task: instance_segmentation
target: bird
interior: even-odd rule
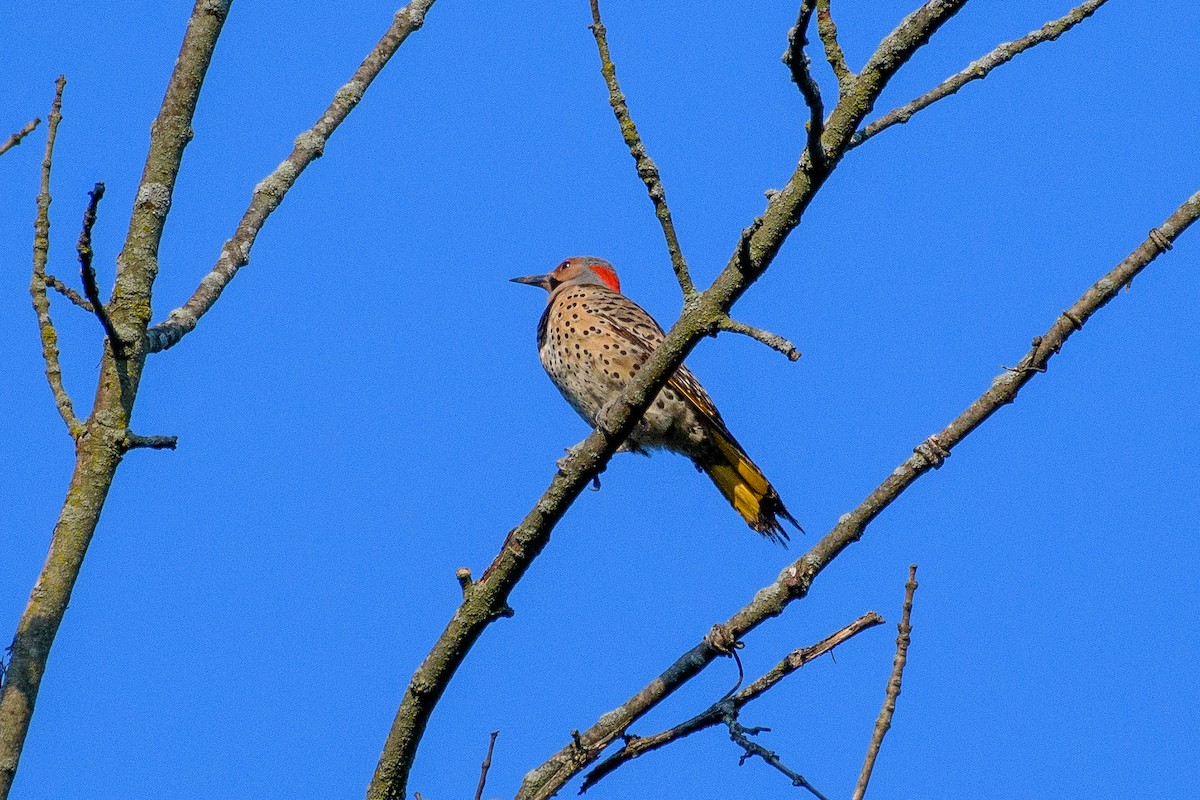
[[[620,281],[612,264],[598,257],[576,256],[565,259],[550,273],[513,278],[513,282],[540,287],[548,292],[548,301],[537,327],[537,346],[542,366],[569,404],[589,425],[600,427],[609,407],[665,337],[663,330],[643,308],[621,293]],[[784,547],[790,538],[780,522],[781,517],[803,532],[772,485],[728,429],[712,399],[686,366],[679,366],[619,450],[649,455],[651,450],[663,449],[687,456],[708,477],[753,530]]]

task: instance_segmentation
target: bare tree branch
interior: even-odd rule
[[[916,580],[917,565],[910,566],[901,620],[898,626],[897,646],[892,673],[888,682],[884,703],[877,720],[864,763],[851,800],[863,800],[883,740],[890,727],[897,699],[901,691],[902,680],[911,633],[911,613],[915,591],[918,587]]]
[[[172,435],[168,436],[161,435],[147,436],[138,435],[127,430],[119,441],[124,450],[143,449],[176,449],[178,437]]]
[[[777,580],[759,590],[752,601],[719,627],[719,636],[708,636],[622,705],[601,716],[599,720],[541,766],[528,773],[517,796],[521,800],[550,797],[589,764],[633,723],[710,664],[720,653],[709,638],[736,642],[768,619],[778,616],[794,601],[806,596],[817,576],[848,546],[861,538],[870,522],[920,477],[941,464],[948,452],[999,409],[1015,400],[1021,388],[1059,352],[1065,341],[1188,228],[1200,215],[1200,191],[1186,201],[1129,256],[1087,290],[1043,335],[1035,338],[1033,347],[1015,371],[1005,371],[994,379],[990,387],[943,430],[926,440],[852,511],[842,516],[834,528],[804,555],[783,571]],[[573,462],[586,450],[568,457]],[[649,366],[638,374],[643,380]]]
[[[96,221],[98,205],[104,194],[105,188],[104,183],[97,183],[89,193],[89,203],[84,214],[81,233],[76,246],[81,266],[81,277],[85,294],[92,311],[104,329],[115,357],[119,359],[125,359],[125,346],[117,333],[100,296],[95,271],[92,264],[93,254],[91,243],[91,232]]]
[[[490,739],[485,758],[481,765],[481,772],[475,795],[473,800],[482,800],[483,794],[485,788],[488,772],[491,766],[492,757],[495,743],[499,733],[499,729],[491,732]]]
[[[601,62],[601,70],[609,91],[609,101],[620,127],[623,138],[635,161],[637,173],[645,184],[664,234],[674,271],[686,302],[697,294],[677,237],[665,192],[656,164],[649,156],[630,114],[626,100],[617,80],[615,66],[611,58],[606,37],[606,29],[601,20],[598,0],[590,0],[593,23],[590,27],[596,41]]]
[[[140,346],[150,316],[151,288],[157,272],[157,251],[183,151],[190,138],[192,117],[215,44],[229,9],[229,0],[197,0],[160,111],[153,125],[148,155],[118,268],[113,300],[108,310],[116,331],[130,331],[122,339],[136,344],[128,360],[116,360],[109,354],[103,356],[93,409],[86,424],[76,429],[76,461],[68,491],[53,533],[47,558],[20,620],[11,646],[12,658],[0,695],[0,800],[8,798],[50,652],[119,463],[144,360],[144,351]],[[35,306],[44,302],[44,286],[40,298],[35,285]],[[48,344],[43,326],[43,351],[54,349]],[[36,236],[39,241],[49,229],[38,229]]]
[[[404,795],[407,778],[428,718],[461,663],[484,630],[508,610],[507,597],[548,542],[554,527],[581,492],[603,469],[666,382],[700,339],[712,333],[737,299],[766,270],[850,141],[851,137],[890,78],[967,0],[932,0],[907,17],[882,43],[829,117],[822,143],[829,160],[825,171],[801,162],[784,188],[773,194],[746,247],[739,246],[711,287],[684,305],[683,314],[606,413],[608,429],[595,431],[567,455],[546,491],[518,526],[510,531],[497,556],[478,581],[472,584],[445,629],[414,674],[403,697],[367,796],[372,800],[397,800]],[[618,715],[586,733],[527,777],[518,797],[549,797],[571,777],[591,763],[615,736],[644,711],[626,718]],[[672,676],[672,690],[702,669],[716,653],[703,644],[700,658],[685,661]]]
[[[770,728],[747,728],[738,722],[734,713],[728,713],[724,720],[729,730],[731,740],[743,748],[744,753],[739,760],[739,766],[743,765],[749,758],[756,756],[788,777],[793,786],[804,788],[820,800],[829,800],[820,792],[802,775],[786,766],[776,753],[748,738],[762,732],[768,732]]]
[[[52,274],[46,273],[44,279],[46,286],[53,289],[58,292],[78,307],[90,313],[95,313],[92,304],[81,296],[76,290],[69,286]]]
[[[159,352],[175,345],[196,326],[200,318],[209,311],[240,269],[249,263],[250,251],[266,220],[280,204],[306,167],[322,155],[328,139],[359,103],[367,89],[410,34],[422,27],[426,14],[436,0],[413,0],[396,12],[393,22],[347,83],[338,90],[330,104],[313,126],[295,139],[293,151],[276,169],[255,187],[249,205],[232,236],[223,246],[216,263],[184,305],[170,312],[166,320],[153,326],[146,333],[147,352]]]
[[[39,326],[46,376],[58,410],[71,436],[77,439],[83,428],[73,409],[73,404],[63,382],[58,347],[58,335],[50,314],[50,304],[46,289],[49,282],[46,271],[48,258],[50,225],[49,210],[52,200],[50,193],[50,178],[53,162],[53,153],[58,126],[61,121],[62,96],[66,83],[65,76],[60,75],[56,81],[56,90],[48,120],[48,132],[41,172],[41,182],[38,196],[33,249],[33,269],[30,291]],[[0,773],[5,768],[0,763]],[[0,776],[0,788],[4,780]]]
[[[1011,42],[1003,43],[987,54],[924,95],[884,115],[856,133],[849,148],[856,147],[875,135],[895,125],[906,123],[918,112],[938,101],[954,94],[968,83],[985,78],[993,69],[1006,63],[1024,51],[1044,42],[1054,40],[1096,12],[1108,0],[1088,0],[1057,20],[1048,22],[1039,29]]]
[[[815,9],[814,0],[803,0],[800,7],[796,24],[789,30],[788,37],[789,47],[785,50],[782,60],[789,68],[792,80],[799,88],[810,111],[810,117],[807,127],[807,152],[813,164],[819,169],[824,169],[826,158],[821,140],[824,130],[824,107],[819,86],[811,73],[811,64],[805,49],[808,43],[807,33],[811,18]]]
[[[704,729],[723,723],[731,712],[735,715],[743,706],[760,696],[785,677],[863,631],[884,623],[884,619],[872,610],[818,643],[791,652],[769,671],[740,691],[733,692],[694,717],[667,730],[650,736],[625,735],[623,746],[587,774],[580,789],[581,794],[619,767],[640,756]]]
[[[720,324],[720,329],[748,336],[761,342],[783,354],[791,361],[797,361],[802,355],[790,341],[778,335],[726,317]]]
[[[818,34],[822,41],[828,62],[839,84],[839,95],[853,80],[857,76],[848,68],[846,60],[838,39],[838,31],[832,16],[831,0],[817,0],[817,18]]]
[[[0,143],[0,155],[15,147],[40,124],[41,118],[35,118],[27,123],[22,129],[12,134],[2,143]]]

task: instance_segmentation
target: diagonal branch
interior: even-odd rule
[[[24,138],[35,130],[42,120],[39,118],[35,118],[27,123],[22,129],[12,134],[2,143],[0,143],[0,155],[19,145]]]
[[[736,641],[769,619],[779,615],[794,601],[806,596],[817,576],[848,546],[861,538],[870,522],[920,477],[940,465],[952,449],[1000,408],[1014,401],[1021,388],[1045,367],[1072,334],[1124,287],[1200,216],[1200,191],[1186,201],[1129,256],[1087,290],[1042,336],[1035,337],[1033,347],[1015,369],[1004,371],[992,381],[991,387],[940,432],[924,442],[852,511],[842,516],[834,528],[803,556],[783,571],[775,582],[757,591],[753,600],[703,640],[622,705],[602,715],[599,720],[541,766],[527,774],[518,796],[522,800],[550,797],[589,764],[633,723],[710,664],[721,653],[709,640]]]
[[[250,203],[232,236],[223,246],[214,268],[203,278],[191,297],[180,307],[170,312],[166,320],[155,325],[146,332],[146,350],[152,353],[172,347],[195,328],[200,318],[209,311],[240,269],[249,263],[250,252],[266,220],[282,202],[305,168],[322,155],[328,139],[359,103],[367,89],[410,34],[422,27],[426,14],[436,0],[413,0],[396,12],[392,24],[361,64],[349,81],[337,91],[332,101],[312,128],[297,136],[292,153],[254,189]]]
[[[62,118],[61,110],[62,96],[66,83],[65,76],[60,75],[56,82],[56,90],[48,120],[48,132],[41,172],[41,183],[37,201],[33,255],[33,269],[30,291],[39,326],[46,376],[58,410],[72,438],[77,438],[84,428],[74,411],[72,402],[63,382],[59,355],[57,331],[51,319],[47,286],[51,281],[46,272],[48,258],[50,225],[49,210],[52,200],[50,193],[50,181],[57,130]]]
[[[851,149],[892,126],[906,123],[918,112],[938,101],[954,94],[968,83],[985,78],[992,70],[1008,62],[1024,51],[1044,42],[1056,40],[1064,33],[1096,12],[1108,0],[1088,0],[1057,20],[1048,22],[1039,29],[1013,41],[1003,43],[987,54],[924,95],[884,115],[856,133],[850,145]]]
[[[854,132],[894,74],[967,0],[931,0],[909,16],[885,39],[831,114],[823,138],[828,168],[820,172],[801,162],[783,188],[773,194],[746,247],[739,245],[711,287],[684,305],[684,311],[652,355],[610,406],[607,430],[597,430],[571,451],[544,493],[517,527],[512,529],[494,560],[479,580],[465,587],[463,600],[443,632],[412,677],[397,712],[368,793],[369,800],[397,800],[405,795],[407,779],[422,735],[434,707],[480,634],[497,619],[511,614],[507,601],[510,593],[548,542],[554,527],[582,491],[603,469],[674,371],[701,339],[713,332],[735,302],[768,267],[846,148]],[[548,797],[597,757],[602,749],[644,710],[628,717],[617,715],[589,731],[527,777],[518,797]],[[680,660],[667,683],[649,690],[646,709],[658,702],[658,690],[671,686],[666,694],[705,667],[716,651],[703,644],[698,658]]]
[[[609,101],[618,122],[624,140],[636,164],[636,171],[645,184],[664,234],[672,264],[686,302],[697,294],[686,261],[679,244],[665,192],[656,164],[649,156],[629,112],[628,105],[617,80],[615,67],[609,51],[605,28],[601,19],[598,0],[590,0],[593,23],[590,27],[596,41],[601,62],[601,70],[609,91]]]
[[[622,765],[640,756],[697,732],[722,723],[729,713],[736,714],[746,704],[760,696],[785,677],[863,631],[884,623],[884,619],[872,610],[848,625],[817,643],[791,652],[772,669],[743,689],[722,699],[694,717],[667,730],[650,736],[626,735],[623,747],[592,769],[585,778],[580,789],[581,794]]]
[[[46,286],[58,292],[75,305],[89,313],[95,313],[92,304],[71,287],[52,274],[46,273],[44,278]]]
[[[911,613],[915,591],[918,587],[916,580],[917,565],[913,564],[910,568],[902,610],[902,617],[898,627],[897,646],[892,673],[887,686],[884,704],[877,720],[862,770],[851,800],[863,800],[883,740],[890,728],[898,697],[901,691],[902,680],[911,633]]]

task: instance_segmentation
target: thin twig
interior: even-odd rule
[[[757,756],[789,778],[794,786],[806,789],[820,800],[829,800],[800,774],[784,765],[777,754],[747,737],[771,730],[766,728],[747,728],[738,722],[735,713],[730,713],[723,719],[729,730],[731,739],[745,751],[744,755],[739,759],[739,766],[744,764],[750,757]]]
[[[1096,12],[1108,0],[1088,0],[1057,20],[1048,22],[1039,29],[1013,41],[1002,43],[990,52],[924,95],[880,117],[855,134],[848,149],[856,147],[877,134],[895,125],[907,123],[916,113],[938,101],[954,94],[966,84],[986,77],[993,69],[1006,63],[1022,52],[1046,41],[1052,41]]]
[[[35,118],[27,123],[22,129],[9,136],[7,140],[0,144],[0,155],[15,147],[40,124],[41,118]]]
[[[52,288],[75,305],[89,313],[94,313],[92,304],[81,296],[77,291],[63,282],[52,274],[47,273],[45,276],[45,283],[48,288]]]
[[[482,800],[488,772],[490,768],[495,743],[499,733],[499,729],[491,732],[490,739],[485,758],[481,765],[481,772],[475,795],[473,800]]]
[[[330,104],[315,124],[296,138],[292,152],[284,161],[255,187],[249,204],[232,236],[223,246],[214,267],[200,282],[193,294],[182,306],[171,311],[165,320],[147,330],[147,351],[153,353],[172,347],[195,328],[200,318],[209,311],[240,269],[249,263],[250,252],[266,220],[279,205],[305,169],[322,154],[328,139],[357,105],[370,85],[409,35],[422,27],[426,14],[436,0],[413,0],[395,13],[392,24],[364,60],[349,81],[338,90]]]
[[[793,602],[806,596],[817,577],[840,553],[863,536],[869,524],[906,490],[939,462],[925,451],[948,452],[1002,407],[1014,401],[1022,387],[1042,371],[1036,369],[1000,373],[987,390],[939,433],[931,437],[892,472],[856,508],[839,518],[838,523],[804,555],[785,568],[777,580],[756,592],[753,600],[722,624],[724,641],[738,641],[767,620],[778,616]],[[706,668],[720,653],[708,643],[707,638],[679,657],[670,667],[617,708],[605,713],[573,743],[527,774],[517,799],[549,798],[626,731],[629,726]],[[1091,286],[1069,310],[1081,323],[1117,296],[1121,288],[1139,273],[1200,216],[1200,191],[1187,200],[1122,262]],[[1023,361],[1034,367],[1044,367],[1077,330],[1060,315]]]
[[[791,652],[770,670],[743,689],[728,694],[699,714],[667,730],[648,736],[626,735],[623,746],[591,770],[584,779],[579,793],[584,792],[622,765],[640,756],[697,732],[722,723],[729,712],[736,713],[744,706],[764,693],[788,675],[864,631],[884,623],[884,619],[875,612],[871,611],[817,643]]]
[[[831,5],[831,0],[817,0],[817,24],[818,32],[823,44],[827,60],[839,83],[839,94],[847,88],[856,76],[848,67],[845,56],[838,39],[838,31],[832,16]]]
[[[720,329],[748,336],[761,342],[783,354],[791,361],[797,361],[802,355],[790,341],[781,336],[726,317],[720,324]]]
[[[598,0],[590,0],[593,23],[590,27],[596,41],[601,62],[601,70],[609,91],[609,101],[618,122],[624,140],[636,164],[636,170],[646,187],[663,231],[673,268],[685,300],[690,300],[696,293],[686,260],[679,244],[665,192],[656,164],[649,156],[629,112],[628,105],[617,80],[615,66],[611,58],[606,37],[606,29],[601,20]]]
[[[72,402],[63,382],[58,347],[58,335],[50,315],[50,304],[46,289],[48,282],[46,272],[48,257],[50,224],[49,211],[52,200],[50,192],[50,179],[53,161],[53,152],[58,126],[62,118],[61,109],[63,92],[66,84],[65,76],[60,75],[56,81],[55,95],[48,118],[48,128],[45,152],[42,164],[40,189],[37,198],[37,210],[33,251],[33,269],[30,291],[39,326],[46,376],[58,410],[72,438],[78,438],[84,427],[75,414]]]
[[[819,86],[811,74],[811,64],[805,49],[808,43],[807,32],[812,15],[815,9],[814,0],[802,0],[796,23],[788,32],[788,47],[783,56],[783,62],[789,67],[792,80],[799,88],[810,111],[810,118],[807,125],[807,151],[812,165],[820,171],[826,168],[827,159],[821,140],[824,130],[824,108]]]
[[[883,706],[878,717],[860,776],[851,800],[863,800],[883,740],[890,728],[896,705],[897,699],[901,692],[902,677],[911,635],[911,613],[915,591],[918,587],[916,580],[917,565],[913,564],[910,568],[902,611],[902,616],[898,628],[897,644],[892,673],[888,682]]]
[[[94,268],[92,264],[93,254],[91,243],[91,233],[97,218],[98,205],[104,194],[105,185],[99,181],[89,193],[89,203],[84,213],[81,233],[77,243],[77,250],[81,268],[81,277],[85,294],[94,314],[99,320],[106,333],[115,358],[125,359],[124,343],[115,329],[105,306],[100,297]]]

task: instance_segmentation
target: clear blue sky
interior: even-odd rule
[[[131,452],[121,469],[50,660],[13,798],[360,798],[408,679],[460,599],[454,569],[480,571],[551,479],[556,457],[588,432],[537,365],[533,334],[544,296],[507,278],[547,270],[568,254],[602,255],[618,266],[626,291],[668,326],[680,305],[659,229],[605,100],[585,0],[492,5],[441,0],[264,229],[248,266],[192,335],[148,364],[135,415],[138,433],[179,435],[178,452]],[[805,354],[798,364],[732,334],[703,342],[688,362],[808,532],[786,553],[755,536],[683,458],[617,456],[597,493],[584,493],[511,600],[517,615],[488,629],[434,715],[409,786],[431,800],[472,796],[489,730],[500,729],[487,797],[511,797],[524,773],[647,682],[820,537],[929,435],[943,427],[1099,276],[1200,186],[1198,5],[1113,1],[1089,21],[850,154],[735,316],[790,337]],[[742,656],[752,676],[873,608],[890,621],[799,672],[744,712],[743,722],[773,728],[760,739],[832,798],[850,795],[889,673],[907,564],[921,565],[905,690],[868,797],[1179,797],[1194,793],[1200,690],[1197,357],[1196,288],[1200,233],[1192,231],[1071,341],[1052,367],[886,512],[789,612],[750,635]],[[702,286],[722,268],[742,230],[793,170],[806,111],[779,58],[797,3],[604,2],[611,46],[632,110],[663,175],[684,249]],[[330,3],[235,4],[208,77],[162,247],[155,319],[186,300],[233,230],[254,185],[283,158],[390,22],[395,5],[367,0],[348,12]],[[28,1],[8,9],[0,59],[0,137],[47,112],[57,74],[69,77],[55,166],[51,271],[76,284],[74,244],[87,190],[100,179],[109,187],[95,233],[98,273],[107,293],[155,113],[191,6],[184,2],[123,4],[120,10]],[[0,337],[4,350],[0,492],[0,635],[7,643],[40,567],[72,466],[72,447],[46,387],[27,286],[43,128],[0,159]],[[591,791],[594,798],[797,798],[796,789],[713,730],[630,764]],[[1069,3],[973,1],[893,82],[876,113],[909,100],[992,48],[1068,11]],[[101,341],[97,321],[56,301],[66,380],[80,411],[89,408]],[[917,2],[834,3],[852,67]],[[650,734],[704,709],[735,680],[724,661],[631,730]]]

